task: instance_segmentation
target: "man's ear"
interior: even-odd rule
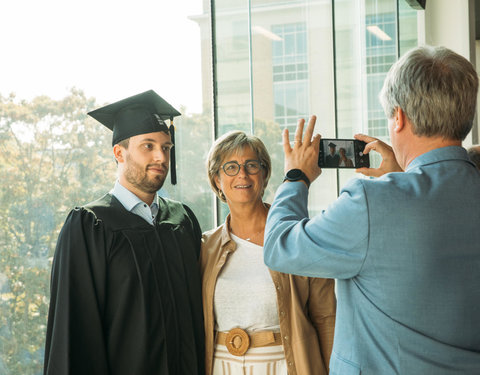
[[[405,115],[403,111],[400,107],[397,107],[394,117],[395,124],[394,129],[395,132],[399,132],[403,130],[405,126]]]
[[[118,144],[116,144],[113,146],[113,150],[114,156],[118,163],[123,163],[125,155],[124,156],[125,150],[125,148],[124,148]]]

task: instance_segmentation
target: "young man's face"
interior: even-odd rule
[[[128,184],[127,188],[133,192],[139,190],[144,193],[153,194],[162,187],[169,170],[170,150],[173,146],[170,135],[164,132],[155,132],[130,137],[128,148],[121,148],[123,166],[120,177],[123,183]]]
[[[331,146],[329,148],[331,156],[332,155],[334,155],[336,151],[336,148]]]

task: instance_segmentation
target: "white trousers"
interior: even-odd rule
[[[215,348],[213,368],[213,375],[288,375],[283,345],[279,345],[255,348],[251,348],[242,356],[236,356],[229,353],[226,346],[217,344]]]

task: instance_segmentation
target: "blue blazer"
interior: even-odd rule
[[[307,207],[308,190],[302,182],[284,183],[278,190],[268,216],[265,234],[264,255],[266,265],[278,271],[306,276],[337,279],[337,320],[333,351],[330,363],[330,375],[373,374],[383,375],[394,374],[413,375],[480,374],[480,173],[469,160],[464,148],[452,146],[433,150],[418,157],[410,164],[405,172],[387,174],[379,179],[354,179],[342,190],[339,198],[320,214],[309,219]]]

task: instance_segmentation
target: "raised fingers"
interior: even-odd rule
[[[284,129],[282,133],[283,147],[286,154],[290,153],[292,149],[290,145],[289,137],[289,133],[288,129]]]
[[[297,126],[294,139],[294,146],[297,145],[301,145],[302,143],[302,137],[305,120],[303,119],[299,119],[297,123]]]
[[[305,132],[305,136],[303,142],[307,144],[310,144],[312,141],[313,133],[315,126],[316,120],[316,116],[314,115],[313,114],[310,118]]]

